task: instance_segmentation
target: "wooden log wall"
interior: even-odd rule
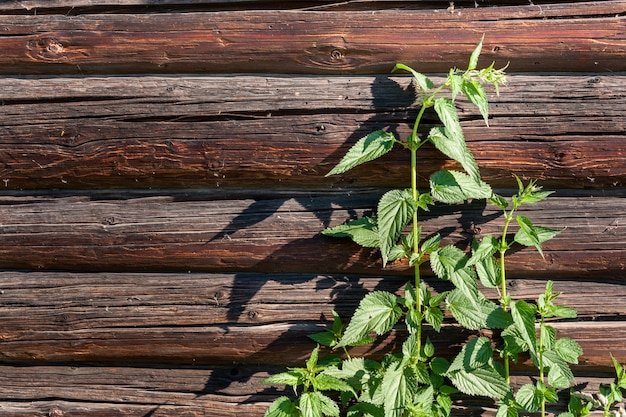
[[[323,228],[373,210],[380,195],[389,187],[405,187],[408,162],[400,151],[339,177],[323,177],[358,138],[378,127],[406,135],[415,112],[409,78],[388,75],[396,61],[435,75],[465,64],[473,47],[486,34],[481,64],[509,65],[510,81],[497,98],[492,93],[490,129],[485,127],[475,109],[460,101],[462,125],[485,179],[506,194],[515,186],[512,174],[535,179],[557,194],[525,212],[539,224],[567,229],[545,245],[546,261],[529,249],[510,256],[510,289],[515,296],[534,298],[548,279],[555,279],[564,303],[579,310],[579,320],[554,324],[563,334],[576,338],[586,351],[576,371],[580,382],[594,384],[609,378],[611,354],[626,363],[626,1],[477,0],[473,1],[355,1],[121,0],[24,0],[0,2],[0,416],[260,416],[282,389],[258,384],[263,377],[302,362],[314,345],[305,336],[327,326],[332,308],[348,318],[365,292],[375,289],[399,290],[408,272],[401,264],[382,269],[377,254],[318,234]],[[477,203],[435,209],[423,222],[426,234],[442,229],[446,243],[465,244],[475,234],[495,233],[503,223],[496,210]],[[443,353],[472,335],[448,325],[441,334],[430,335]],[[421,160],[424,177],[447,163],[432,149]],[[494,410],[467,400],[458,403],[458,415],[487,415]],[[399,341],[396,333],[369,351],[378,355]],[[436,291],[446,288],[426,270],[427,281]],[[522,364],[517,381],[524,381]]]

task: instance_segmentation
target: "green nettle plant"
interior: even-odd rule
[[[547,403],[558,401],[557,389],[569,388],[574,379],[568,364],[576,363],[583,350],[569,338],[559,338],[549,319],[576,317],[575,310],[553,303],[557,296],[550,281],[535,303],[512,299],[507,293],[505,254],[515,245],[534,246],[543,257],[541,244],[556,235],[559,230],[534,225],[527,217],[514,214],[521,206],[541,201],[550,195],[532,181],[525,186],[517,176],[518,192],[508,200],[496,194],[481,178],[475,159],[466,144],[455,104],[456,98],[462,95],[477,108],[488,124],[488,103],[484,85],[491,84],[496,89],[505,82],[504,69],[495,69],[494,65],[478,70],[477,65],[482,46],[482,39],[471,55],[467,70],[451,69],[441,85],[436,86],[431,79],[402,63],[393,68],[412,74],[418,93],[418,113],[411,133],[404,141],[380,129],[359,140],[327,175],[337,175],[382,156],[398,145],[410,153],[410,188],[387,191],[379,200],[376,217],[362,217],[323,231],[326,236],[350,238],[363,247],[379,249],[384,265],[404,258],[413,270],[413,279],[405,285],[402,295],[383,291],[369,292],[361,301],[346,327],[336,312],[331,329],[309,336],[318,343],[304,367],[296,367],[265,379],[265,383],[292,386],[295,397],[283,396],[275,400],[265,413],[265,417],[319,417],[344,415],[348,417],[449,417],[452,410],[452,395],[458,393],[488,397],[498,403],[497,417],[511,417],[540,410],[545,417]],[[441,235],[422,236],[419,214],[437,203],[456,204],[474,199],[487,199],[503,211],[504,225],[500,237],[486,236],[472,244],[471,255],[453,245],[441,245]],[[470,330],[493,329],[501,334],[502,345],[494,348],[490,339],[479,335],[466,342],[451,360],[436,355],[434,344],[425,335],[425,328],[440,332],[444,319],[444,309],[450,313],[458,325]],[[439,170],[430,176],[428,191],[418,190],[418,150],[428,142],[464,170]],[[404,328],[408,334],[399,351],[386,354],[381,361],[350,355],[350,347],[370,343],[398,327]],[[528,354],[537,371],[536,383],[523,385],[516,393],[511,386],[509,364]],[[438,278],[451,282],[451,289],[435,295],[420,277],[420,266],[426,263]],[[568,416],[581,416],[600,403],[572,394]],[[626,380],[623,369],[615,360],[618,382],[605,390],[605,402],[617,403]],[[425,111],[433,108],[441,123],[422,136],[420,126]],[[482,293],[480,288],[494,288],[501,294],[497,303]],[[343,352],[320,358],[319,344]],[[515,235],[508,233],[514,219],[518,227]]]

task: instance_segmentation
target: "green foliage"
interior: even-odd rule
[[[383,267],[392,262],[405,262],[413,269],[414,280],[405,285],[402,296],[384,291],[373,291],[364,296],[346,326],[335,311],[330,329],[309,336],[318,344],[303,368],[292,368],[268,378],[263,382],[293,387],[296,399],[285,396],[276,399],[266,412],[265,417],[450,417],[453,395],[458,392],[468,395],[488,397],[498,403],[497,417],[513,417],[538,411],[545,417],[547,403],[557,403],[559,390],[570,388],[575,380],[569,365],[577,364],[583,351],[574,339],[559,337],[553,321],[576,318],[576,310],[556,303],[558,296],[552,281],[548,281],[544,292],[534,301],[513,298],[508,294],[505,255],[514,247],[530,247],[544,257],[543,245],[558,234],[560,230],[535,224],[518,210],[544,200],[551,194],[531,181],[526,184],[516,175],[517,192],[509,197],[497,195],[481,177],[476,162],[466,143],[454,100],[460,95],[475,106],[487,124],[489,117],[485,83],[496,88],[505,81],[504,69],[495,69],[493,64],[483,69],[477,69],[482,40],[472,53],[466,70],[451,69],[445,81],[437,87],[430,78],[403,64],[397,64],[393,70],[411,74],[417,88],[419,110],[410,136],[404,140],[382,130],[373,132],[357,141],[328,175],[340,174],[387,154],[397,145],[411,154],[410,188],[390,190],[380,197],[375,216],[359,218],[325,229],[322,234],[332,237],[348,237],[361,246],[379,250]],[[500,236],[488,235],[472,242],[470,256],[459,247],[442,244],[440,233],[423,238],[418,216],[436,203],[453,204],[474,199],[486,199],[502,211],[504,225]],[[435,345],[423,334],[426,327],[438,332],[446,325],[444,310],[450,313],[455,324],[471,331],[488,329],[499,334],[502,344],[494,347],[492,340],[478,335],[462,345],[452,361],[436,356]],[[597,397],[590,400],[572,393],[568,410],[558,417],[586,416],[594,407],[602,407],[607,417],[611,406],[622,400],[622,390],[626,390],[626,370],[614,359],[616,382],[602,386]],[[461,167],[463,171],[441,169],[430,176],[428,192],[417,190],[417,151],[427,142]],[[350,356],[350,347],[370,343],[395,329],[406,330],[408,334],[399,351],[386,354],[381,361]],[[529,355],[537,373],[533,381],[514,391],[510,383],[509,362],[517,362],[519,355]],[[428,262],[435,276],[450,283],[450,290],[435,293],[421,280],[420,267]],[[424,136],[419,124],[425,112],[431,107],[441,122]],[[333,354],[319,361],[319,345],[343,350],[343,358]],[[498,290],[500,298],[495,302],[481,293],[481,287]]]

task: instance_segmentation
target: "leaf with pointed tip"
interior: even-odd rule
[[[392,190],[384,194],[380,200],[378,206],[378,225],[379,245],[383,261],[383,267],[387,264],[390,251],[396,244],[401,233],[413,216],[417,208],[415,201],[412,196],[411,190],[406,189],[404,190]]]
[[[349,237],[356,243],[364,247],[378,247],[379,243],[378,236],[377,222],[375,218],[364,217],[359,219],[353,220],[341,225],[327,228],[320,232],[324,235],[334,237]]]
[[[269,407],[265,412],[264,417],[298,417],[299,413],[295,404],[286,396],[282,396],[275,400]]]
[[[480,199],[489,198],[492,194],[491,187],[486,183],[482,181],[476,181],[468,175],[457,171],[440,170],[431,176],[430,181],[431,193],[434,198],[445,203],[459,203],[471,199]]]
[[[464,95],[478,108],[484,120],[486,125],[489,126],[488,117],[489,117],[488,102],[486,94],[482,85],[479,80],[464,80],[461,87]]]
[[[536,352],[536,343],[537,337],[535,327],[535,319],[536,307],[533,305],[528,303],[523,300],[517,300],[510,304],[512,317],[519,334],[527,345],[532,354]]]
[[[504,378],[493,368],[484,367],[468,371],[464,369],[449,373],[448,376],[458,390],[463,393],[470,395],[485,396],[491,398],[501,399],[511,394],[511,389]]]
[[[426,76],[414,70],[408,66],[400,63],[397,63],[392,71],[393,72],[399,70],[403,70],[411,73],[415,79],[421,89],[425,92],[431,90],[434,86],[433,82]]]
[[[514,238],[516,242],[526,246],[535,246],[539,253],[544,257],[541,244],[557,235],[561,230],[539,226],[535,226],[526,216],[517,216],[516,220],[520,227]]]
[[[342,159],[326,176],[340,174],[366,162],[376,159],[389,152],[392,148],[396,140],[393,134],[380,130],[369,134],[357,141],[345,155]]]
[[[447,127],[438,126],[431,129],[428,138],[439,151],[450,158],[460,163],[467,173],[476,181],[480,181],[480,173],[475,160],[471,152],[467,147],[463,136],[461,135],[454,136]]]
[[[485,34],[484,36],[484,33],[480,41],[471,54],[468,66],[468,70],[474,70],[477,66],[479,57],[481,53],[482,48]]]
[[[338,406],[335,401],[320,392],[315,391],[313,392],[306,392],[301,395],[299,399],[299,407],[302,417],[324,417],[328,416],[333,417],[338,417],[340,411]]]
[[[351,345],[362,340],[371,332],[381,335],[391,330],[400,318],[402,311],[398,304],[399,298],[394,294],[382,291],[374,291],[366,295],[361,301],[345,331],[344,335],[337,346],[340,347]]]

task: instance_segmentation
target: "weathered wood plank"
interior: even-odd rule
[[[347,148],[364,135],[379,127],[394,131],[401,137],[408,135],[413,112],[404,110],[415,100],[407,77],[116,77],[94,78],[0,78],[2,101],[0,120],[0,177],[6,189],[39,188],[276,186],[337,187],[398,187],[406,184],[407,156],[400,150],[341,176],[324,179],[324,174],[339,161]],[[458,101],[465,134],[487,181],[497,186],[513,186],[512,173],[539,179],[545,186],[575,188],[620,188],[626,175],[626,131],[621,121],[626,109],[626,75],[603,76],[511,76],[500,97],[492,97],[490,127],[486,127],[475,110],[464,101]],[[436,150],[427,148],[420,158],[422,175],[427,176],[446,162]],[[426,114],[424,133],[434,121],[434,114]]]
[[[0,392],[3,398],[0,408],[1,416],[103,416],[151,416],[184,417],[210,415],[216,417],[258,417],[262,415],[270,402],[279,395],[291,395],[290,391],[258,384],[268,373],[264,370],[236,367],[210,369],[204,368],[182,368],[94,367],[44,366],[21,367],[1,366],[0,371]],[[455,401],[454,415],[493,416],[494,407],[490,400],[478,398],[471,399],[460,397]],[[592,378],[586,377],[578,381],[587,383],[590,389],[611,381],[611,376]],[[512,377],[514,387],[528,382],[528,377]]]
[[[123,192],[116,199],[100,200],[85,197],[15,196],[0,197],[1,238],[0,267],[7,269],[47,269],[105,271],[226,271],[344,273],[353,272],[373,274],[381,273],[379,257],[370,250],[364,250],[346,240],[323,237],[320,232],[325,226],[341,224],[356,214],[374,210],[379,197],[378,193],[335,193],[320,197],[285,198],[262,200],[203,200],[200,192],[190,197],[183,194],[137,198]],[[545,243],[546,262],[533,250],[522,250],[509,256],[511,276],[538,276],[548,273],[556,277],[563,276],[595,277],[600,274],[622,279],[626,276],[626,260],[622,229],[626,212],[625,199],[617,197],[555,197],[521,211],[539,225],[566,228],[557,238]],[[478,203],[449,207],[442,206],[422,216],[424,235],[441,231],[445,242],[463,245],[479,230],[484,234],[498,234],[502,225],[501,213]],[[406,265],[400,263],[387,269],[388,273],[404,273]]]
[[[328,275],[250,274],[83,274],[33,272],[29,273],[5,272],[0,275],[0,318],[4,324],[1,333],[0,355],[5,363],[35,361],[181,363],[300,364],[314,345],[305,335],[321,331],[334,309],[348,319],[367,290],[401,291],[405,277],[363,277]],[[626,304],[618,302],[626,296],[626,286],[622,283],[571,280],[556,282],[556,288],[563,293],[558,302],[578,309],[580,322],[555,324],[563,334],[578,339],[586,352],[581,362],[587,370],[611,368],[609,353],[626,362]],[[473,334],[446,323],[441,334],[429,333],[440,355],[453,355],[457,345]],[[511,295],[534,300],[542,292],[545,280],[511,280]],[[378,355],[398,343],[394,334],[369,353]],[[436,289],[449,289],[448,284],[428,278],[428,283]],[[368,347],[355,349],[354,353],[370,351]]]
[[[7,74],[45,73],[210,72],[339,73],[370,73],[385,72],[398,61],[417,66],[427,72],[447,71],[449,65],[464,66],[470,53],[484,32],[486,39],[484,61],[510,62],[510,71],[625,71],[623,26],[626,1],[616,1],[559,5],[466,9],[462,11],[430,10],[385,10],[377,12],[250,11],[148,15],[12,16],[0,17],[0,47],[4,52],[0,58],[0,72]]]

